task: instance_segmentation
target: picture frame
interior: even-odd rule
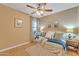
[[[51,24],[48,24],[48,28],[51,28],[52,27]]]
[[[23,26],[23,19],[17,18],[15,18],[15,27],[18,28],[22,28]]]

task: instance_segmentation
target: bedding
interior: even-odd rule
[[[35,56],[56,56],[58,54],[51,53],[40,45],[41,44],[37,44],[35,45],[34,45],[30,47],[29,47],[25,50],[30,54],[28,55]]]
[[[45,37],[48,41],[49,42],[55,43],[63,46],[64,49],[66,49],[66,43],[67,42],[63,41],[63,33],[61,32],[53,32],[49,31],[47,32]]]
[[[56,43],[45,42],[45,40],[43,45],[42,45],[38,43],[34,45],[27,48],[26,51],[30,54],[28,55],[35,56],[63,56],[64,55],[64,51],[61,45],[55,44]]]
[[[64,41],[60,40],[52,39],[53,38],[48,38],[48,42],[56,43],[57,44],[62,45],[65,50],[66,48],[66,43]]]
[[[54,34],[55,32],[48,31],[46,34],[45,38],[53,38],[54,36]]]
[[[54,37],[56,40],[61,40],[63,36],[63,33],[56,33],[55,32]]]
[[[62,56],[66,53],[65,52],[62,46],[58,44],[54,43],[48,42],[46,38],[42,37],[38,38],[40,39],[36,39],[39,40],[39,44],[38,42],[34,45],[27,48],[26,51],[30,54],[28,55],[35,56]]]

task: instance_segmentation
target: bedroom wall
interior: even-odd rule
[[[48,24],[52,24],[56,22],[57,20],[59,22],[61,26],[59,27],[62,28],[61,31],[66,31],[66,29],[64,25],[67,25],[71,23],[72,22],[71,26],[73,23],[75,25],[77,21],[76,22],[77,18],[77,7],[74,8],[70,8],[72,9],[65,10],[61,12],[57,13],[47,16],[44,17],[40,19],[40,22],[41,26],[47,26]],[[47,30],[49,29],[50,30],[49,28],[44,29]],[[54,28],[51,28],[52,31]],[[74,20],[75,20],[75,21],[74,22]]]
[[[23,14],[25,13],[20,12],[8,7],[1,5],[0,6],[0,49],[2,49],[17,45],[25,42],[30,42],[31,36],[31,20],[29,15],[27,14]],[[16,28],[14,25],[15,18],[19,18],[23,20],[23,27],[21,28]]]
[[[78,27],[77,30],[78,32],[77,33],[79,34],[79,7],[78,5],[77,14],[77,23]]]

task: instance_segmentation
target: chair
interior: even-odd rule
[[[79,40],[78,43],[78,47],[77,52],[79,55]]]
[[[69,40],[68,39],[66,43],[67,45],[67,49],[70,50],[77,52],[78,52],[79,48],[79,41]]]

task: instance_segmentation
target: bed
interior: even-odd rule
[[[66,50],[66,46],[67,48],[66,43],[66,42],[63,37],[63,34],[65,33],[59,32],[51,32],[51,31],[47,33],[45,37],[46,39],[47,37],[48,42],[55,43],[60,45],[63,46],[64,50]]]
[[[65,42],[61,40],[51,39],[53,38],[48,38],[48,42],[56,43],[57,44],[62,45],[64,50],[66,50],[67,46]]]
[[[58,44],[49,42],[48,43],[47,39],[43,38],[43,41],[35,44],[35,45],[32,46],[27,48],[26,50],[29,54],[31,56],[62,56],[66,53],[65,52],[62,46]]]
[[[52,39],[53,37],[51,36],[54,36],[54,32],[47,32],[45,36],[46,37],[38,37],[40,38],[35,40],[38,42],[34,45],[26,49],[26,51],[30,54],[28,55],[35,56],[61,56],[65,55],[65,49],[64,51],[65,45],[62,41],[58,40]],[[58,34],[57,33],[58,37],[56,37],[56,39],[60,39],[60,36],[62,36]]]

